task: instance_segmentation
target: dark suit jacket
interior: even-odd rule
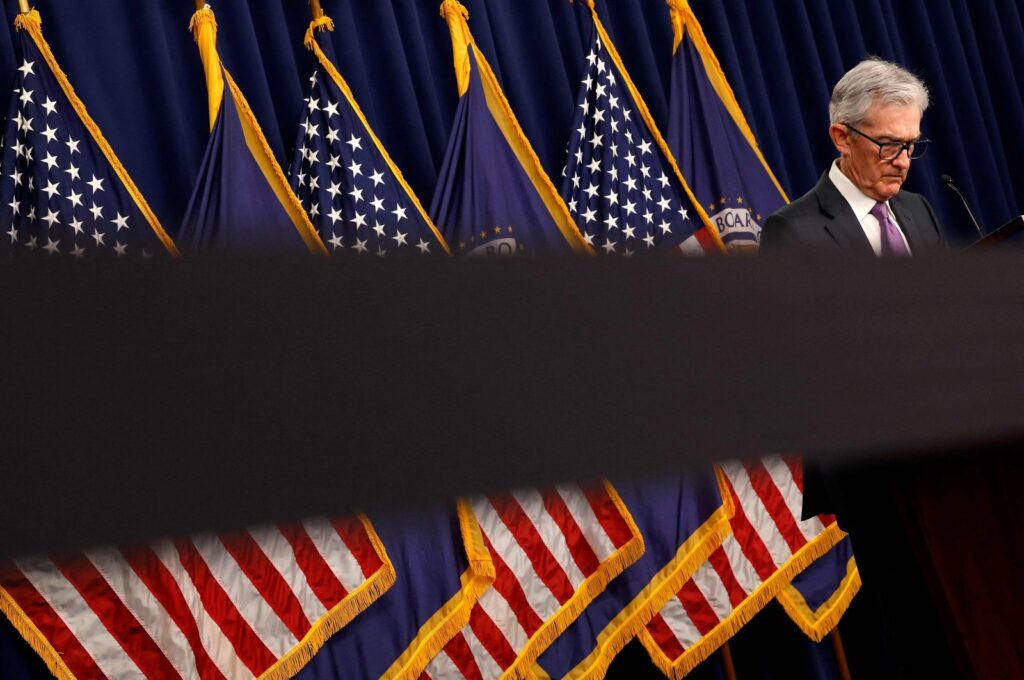
[[[873,251],[850,205],[831,181],[827,170],[812,190],[776,212],[766,220],[761,237],[761,252],[784,250],[804,250],[838,253],[844,251],[872,256]],[[890,200],[889,204],[906,237],[913,255],[920,256],[945,247],[938,221],[931,206],[923,196],[902,190]]]
[[[887,460],[880,463],[818,464],[809,459],[804,466],[803,518],[823,513],[835,513],[840,526],[850,533],[865,588],[857,605],[870,626],[858,631],[864,649],[872,649],[871,655],[858,659],[870,677],[925,678],[955,676],[957,666],[940,617],[945,610],[936,606],[924,575],[934,573],[934,567],[920,558],[915,550],[924,540],[910,534],[917,515],[908,515],[914,476],[929,463],[892,464]],[[761,252],[781,251],[874,257],[874,253],[849,204],[825,173],[813,190],[766,219],[761,238]],[[901,190],[889,203],[915,257],[943,248],[938,222],[929,203],[921,196]]]
[[[874,252],[850,205],[829,178],[827,170],[812,190],[770,216],[765,222],[761,238],[761,253],[778,251],[874,256]],[[923,196],[902,190],[889,202],[914,256],[921,256],[944,249],[945,245],[934,210]],[[810,462],[805,468],[804,518],[825,512],[842,514],[843,494],[832,472]]]

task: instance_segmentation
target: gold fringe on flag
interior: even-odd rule
[[[4,588],[0,587],[0,610],[7,618],[14,628],[30,647],[40,658],[57,680],[76,680],[74,676],[64,662],[60,653],[51,645],[49,641]]]
[[[436,656],[441,653],[445,645],[468,624],[473,606],[492,585],[496,575],[494,564],[484,542],[482,531],[467,502],[460,499],[457,506],[460,530],[469,566],[461,577],[461,587],[446,604],[420,627],[418,634],[405,651],[382,676],[380,680],[416,680]]]
[[[528,176],[560,232],[575,253],[591,255],[596,253],[583,237],[567,206],[548,176],[527,137],[519,125],[497,78],[483,54],[478,49],[468,26],[469,11],[457,0],[443,0],[440,9],[440,14],[448,24],[452,39],[454,63],[460,97],[468,91],[470,79],[470,65],[469,50],[473,48],[483,85],[488,106],[496,123],[524,171]]]
[[[676,52],[684,37],[684,32],[688,30],[692,41],[702,59],[708,78],[726,109],[750,145],[784,201],[789,204],[788,197],[769,166],[760,149],[753,132],[740,107],[737,99],[725,76],[724,72],[687,0],[665,0],[670,9],[670,18],[673,28],[674,37],[673,54]]]
[[[651,135],[699,216],[707,232],[722,254],[726,254],[726,249],[717,228],[712,224],[708,215],[704,208],[696,198],[682,174],[674,157],[666,141],[657,126],[650,111],[637,88],[629,75],[621,58],[598,16],[593,0],[585,0],[591,14],[600,39],[623,79],[640,115],[644,120]]]
[[[383,566],[315,623],[299,643],[259,676],[261,680],[287,680],[299,672],[312,658],[333,634],[340,630],[385,593],[395,583],[396,571],[382,543],[366,517],[359,515],[359,520]],[[70,671],[57,651],[5,589],[0,586],[0,612],[4,613],[18,632],[38,655],[53,675],[60,680],[74,680],[75,676]]]
[[[429,227],[446,254],[451,255],[450,247],[422,205],[417,196],[371,126],[357,102],[347,82],[317,43],[315,35],[316,30],[333,32],[335,26],[333,21],[327,14],[322,14],[311,22],[304,37],[304,46],[312,51],[318,62],[325,70],[339,88],[398,182],[412,202],[420,216]]]
[[[677,550],[675,555],[613,620],[598,634],[595,649],[564,677],[573,680],[599,680],[605,676],[610,665],[620,651],[644,630],[647,624],[682,587],[732,532],[730,521],[735,511],[730,489],[723,472],[715,465],[715,476],[723,502],[702,525],[695,530]],[[543,669],[535,666],[534,674],[540,677],[547,677]]]
[[[206,5],[192,16],[189,26],[199,47],[207,83],[211,133],[215,125],[221,107],[226,80],[240,118],[247,146],[263,175],[309,251],[314,254],[328,256],[329,252],[296,196],[275,157],[248,102],[219,58],[216,45],[217,25],[213,11]]]
[[[791,584],[777,596],[777,599],[794,622],[807,636],[816,642],[820,642],[834,629],[845,614],[862,584],[855,558],[851,557],[847,563],[847,571],[839,587],[828,600],[813,612],[799,591]]]
[[[394,584],[396,577],[395,568],[383,545],[366,516],[360,515],[359,519],[376,553],[383,563],[380,569],[371,576],[316,622],[299,643],[259,676],[260,680],[287,680],[297,674],[323,646],[329,638],[344,627],[386,592]]]
[[[291,189],[287,179],[277,162],[271,149],[247,101],[230,74],[224,69],[224,74],[239,113],[243,120],[243,131],[250,148],[256,144],[263,155],[256,158],[258,164],[268,177],[268,183],[288,214],[308,249],[315,255],[329,255],[329,252],[306,214],[305,210]]]
[[[157,237],[169,254],[180,258],[180,253],[173,241],[163,228],[158,219],[94,121],[89,114],[84,104],[79,98],[66,75],[59,65],[41,31],[41,16],[36,9],[15,16],[14,24],[16,29],[26,31],[32,38],[58,83],[80,119]]]
[[[769,602],[788,586],[792,579],[817,559],[824,555],[847,535],[834,522],[814,539],[793,554],[789,560],[758,587],[708,634],[704,636],[675,660],[668,658],[645,627],[639,637],[654,663],[667,677],[678,680],[684,677],[734,635]]]
[[[502,679],[513,678],[519,680],[533,677],[537,659],[580,615],[587,606],[604,590],[608,583],[642,556],[646,548],[642,534],[625,505],[610,482],[602,480],[603,487],[626,522],[632,535],[627,543],[599,566],[596,572],[584,581],[569,600],[558,609],[534,634],[519,652],[513,665],[503,673]]]

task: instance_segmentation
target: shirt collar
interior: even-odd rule
[[[850,205],[858,221],[862,221],[873,209],[877,201],[863,193],[839,168],[838,160],[833,163],[829,173],[829,179]]]

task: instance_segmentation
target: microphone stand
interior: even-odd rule
[[[985,234],[974,214],[966,198],[960,190],[954,185],[952,178],[948,175],[944,174],[939,177],[941,182],[957,195],[965,208],[980,238],[984,238]]]

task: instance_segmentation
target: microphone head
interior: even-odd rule
[[[953,179],[947,174],[942,174],[939,178],[940,182],[947,185],[953,185]]]

